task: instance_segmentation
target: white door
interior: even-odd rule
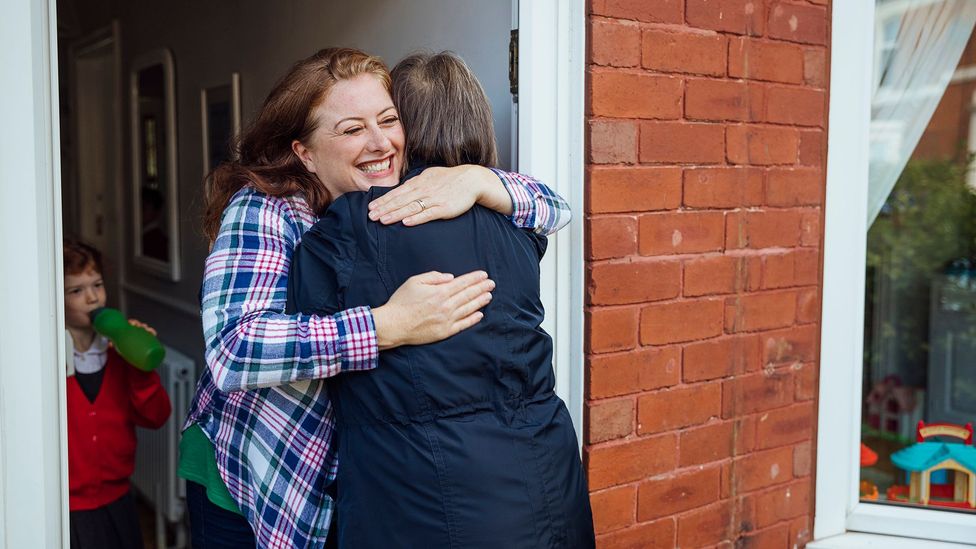
[[[118,32],[114,25],[95,33],[72,48],[70,73],[73,81],[70,97],[72,158],[74,162],[69,176],[63,181],[65,232],[95,246],[105,258],[104,272],[110,304],[120,304],[122,279],[119,267],[123,264],[121,254],[122,219],[119,213],[123,183],[121,177],[119,101]]]

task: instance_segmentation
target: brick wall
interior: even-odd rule
[[[829,13],[828,0],[590,0],[587,99],[587,389],[585,453],[599,547],[803,547],[811,537],[823,201]]]

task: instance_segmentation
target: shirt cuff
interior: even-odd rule
[[[513,212],[508,218],[518,227],[531,229],[534,228],[535,198],[529,190],[525,182],[521,181],[519,174],[508,172],[494,168],[490,168],[499,178],[512,200]]]
[[[346,310],[334,316],[338,333],[339,348],[337,349],[342,371],[357,371],[374,369],[378,363],[378,345],[373,317],[370,307],[363,306]]]

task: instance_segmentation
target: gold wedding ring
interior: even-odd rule
[[[423,212],[427,207],[423,200],[421,199],[417,199],[416,201],[419,205],[421,209],[420,211]]]

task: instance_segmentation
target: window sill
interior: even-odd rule
[[[814,541],[806,545],[807,549],[862,549],[866,548],[889,549],[972,549],[973,545],[967,545],[903,537],[899,537],[852,532]]]

